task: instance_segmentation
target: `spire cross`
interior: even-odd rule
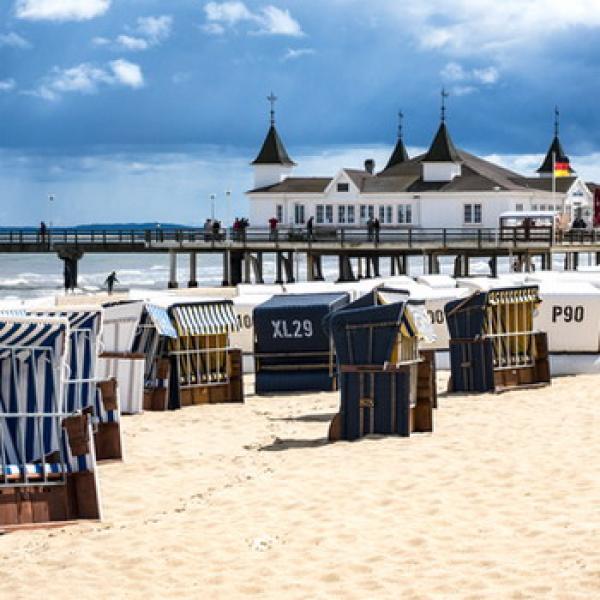
[[[267,98],[271,105],[270,114],[271,125],[275,125],[275,102],[277,101],[277,97],[271,91],[271,93]]]
[[[398,138],[402,140],[403,132],[403,118],[404,116],[402,111],[398,111]]]
[[[555,120],[554,125],[555,133],[555,137],[558,137],[559,133],[559,125],[560,113],[558,107],[559,106],[555,106]]]
[[[445,88],[442,88],[441,93],[441,120],[443,124],[445,122],[446,114],[446,100],[449,96],[449,92],[446,92]]]

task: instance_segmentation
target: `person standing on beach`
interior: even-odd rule
[[[372,217],[368,217],[370,218],[367,221],[367,228],[368,240],[369,242],[373,241],[374,226],[374,222]]]
[[[115,270],[108,275],[108,276],[105,282],[107,286],[108,290],[108,294],[111,295],[113,291],[114,285],[114,284],[119,282],[117,278]]]
[[[312,215],[308,220],[306,225],[307,233],[307,239],[308,241],[312,241],[313,237],[313,228],[314,218]]]

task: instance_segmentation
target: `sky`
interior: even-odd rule
[[[398,110],[404,113],[404,137],[411,153],[427,148],[439,123],[440,89],[447,88],[448,124],[456,145],[526,174],[533,173],[552,139],[555,104],[559,106],[561,139],[575,169],[586,180],[600,180],[600,3],[596,0],[431,0],[410,3],[403,0],[273,0],[269,1],[137,0],[3,0],[0,5],[0,225],[32,225],[43,219],[57,225],[95,222],[160,221],[199,224],[210,214],[210,195],[215,195],[216,216],[228,220],[248,210],[244,192],[253,185],[250,163],[259,149],[269,124],[268,94],[275,92],[277,126],[300,175],[332,176],[342,167],[359,167],[372,156],[382,168],[395,144]]]

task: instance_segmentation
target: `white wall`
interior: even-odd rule
[[[431,162],[433,163],[424,162],[422,163],[423,173],[423,180],[427,182],[437,182],[452,181],[457,176],[461,176],[461,167],[460,163],[446,162]]]
[[[278,183],[290,175],[293,167],[276,164],[260,164],[258,165],[254,165],[254,188],[260,188]]]

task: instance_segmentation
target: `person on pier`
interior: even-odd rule
[[[313,230],[314,218],[312,215],[308,220],[306,225],[307,233],[307,241],[312,241],[313,239]]]
[[[373,230],[374,240],[376,244],[378,244],[380,240],[380,222],[378,218],[375,218],[373,222]]]
[[[277,237],[277,227],[279,220],[275,217],[271,217],[268,222],[269,224],[269,240],[272,241],[276,241]]]

